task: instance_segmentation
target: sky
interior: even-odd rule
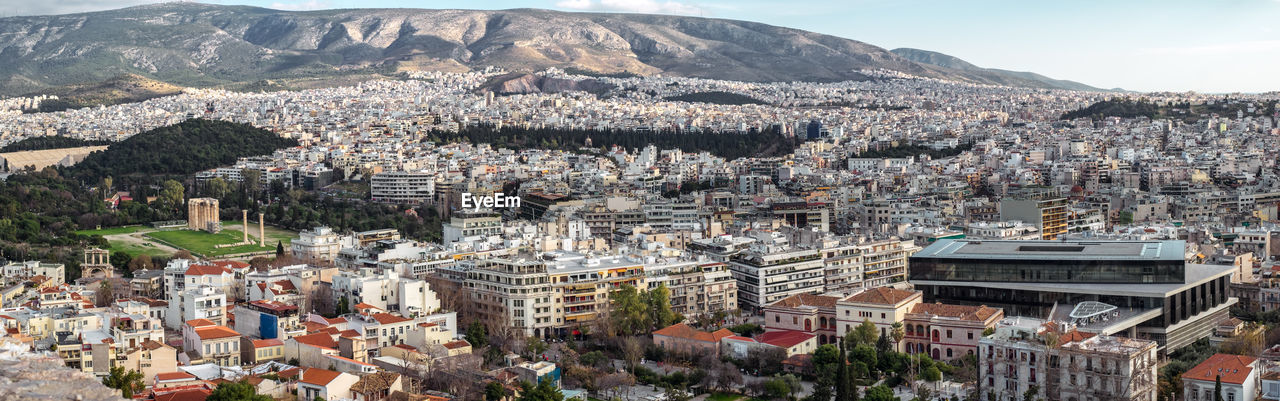
[[[592,0],[204,0],[208,3],[243,4],[286,10],[381,7],[493,9],[540,8],[568,11],[595,11],[673,14],[755,21],[828,34],[873,44],[888,49],[908,47],[946,53],[982,67],[1035,72],[1054,78],[1072,80],[1099,87],[1146,91],[1261,92],[1280,90],[1280,0],[1077,0],[1073,1],[1017,0]],[[102,10],[158,2],[154,0],[0,0],[0,16],[40,15]]]

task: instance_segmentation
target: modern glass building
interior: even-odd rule
[[[1036,317],[1073,325],[1082,331],[1146,339],[1157,341],[1165,352],[1178,349],[1210,334],[1217,322],[1228,317],[1228,310],[1237,300],[1227,296],[1232,267],[1227,266],[1188,264],[1184,261],[1185,241],[1000,241],[941,239],[910,258],[909,281],[924,293],[925,301],[1003,307],[1008,315]]]

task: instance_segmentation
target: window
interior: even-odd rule
[[[952,330],[948,329],[946,332],[946,337],[948,338],[952,338],[953,336]]]
[[[968,331],[970,332],[967,332],[967,337],[969,340],[973,340],[974,338],[973,332],[972,331]]]
[[[775,323],[780,323],[780,316],[776,315],[775,316]]]
[[[948,348],[946,351],[946,355],[948,358],[952,358],[953,356],[953,352],[951,348]]]

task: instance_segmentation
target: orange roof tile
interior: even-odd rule
[[[226,338],[239,336],[241,334],[225,326],[207,326],[194,329],[196,334],[203,340]]]
[[[776,331],[763,333],[756,337],[756,341],[767,344],[783,348],[789,348],[815,337],[815,335],[799,331],[788,330]]]
[[[726,329],[721,329],[714,332],[708,332],[697,330],[683,323],[679,323],[656,331],[652,334],[675,338],[680,338],[704,342],[717,342],[724,337],[733,336],[732,332]]]
[[[1220,375],[1222,383],[1244,384],[1253,370],[1252,366],[1256,359],[1252,357],[1226,354],[1215,354],[1200,364],[1184,373],[1181,377],[1185,380],[1189,379],[1212,382]]]
[[[931,304],[921,303],[914,306],[909,313],[914,314],[927,314],[937,316],[946,317],[964,320],[979,321],[985,321],[1001,312],[1001,309],[988,307],[984,305],[980,306],[960,305],[936,303]]]
[[[266,339],[264,340],[253,340],[252,342],[254,349],[259,348],[277,346],[283,346],[283,341],[279,339]]]
[[[195,376],[185,372],[168,372],[166,373],[158,373],[156,376],[156,380],[161,381],[192,380],[196,379]]]
[[[886,305],[895,305],[914,296],[920,296],[921,292],[902,290],[886,287],[877,287],[865,290],[847,297],[845,301],[849,302],[866,303]]]
[[[207,319],[195,319],[184,322],[189,326],[195,328],[211,326],[215,326],[217,324],[212,321]]]
[[[230,272],[227,269],[216,265],[208,265],[192,264],[184,274],[188,276],[218,275]]]
[[[809,306],[829,308],[834,308],[839,298],[835,297],[813,294],[796,294],[778,301],[768,306],[794,308],[804,306]]]
[[[383,325],[405,322],[412,320],[403,317],[392,315],[388,313],[379,313],[371,315],[371,317]]]
[[[339,346],[338,345],[329,334],[319,333],[309,334],[300,336],[296,336],[291,339],[297,342],[297,343],[326,348],[335,349]]]
[[[205,401],[210,394],[211,396],[211,391],[206,389],[191,389],[187,390],[183,390],[170,393],[155,395],[155,401]]]
[[[311,368],[305,370],[302,375],[300,382],[319,386],[325,386],[338,377],[342,373],[325,369]]]

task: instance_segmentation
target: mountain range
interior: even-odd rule
[[[497,10],[352,9],[293,12],[252,7],[186,3],[163,3],[109,11],[62,15],[0,18],[0,96],[63,92],[102,86],[104,82],[125,82],[135,86],[145,80],[158,81],[147,86],[169,85],[239,89],[290,87],[291,83],[339,82],[389,76],[408,70],[464,71],[493,65],[512,71],[533,71],[553,66],[603,74],[669,75],[747,81],[831,81],[867,79],[858,70],[876,67],[921,76],[969,82],[1041,88],[1099,90],[1080,83],[1052,79],[1035,74],[982,68],[943,54],[911,49],[888,50],[855,40],[753,22],[682,16],[635,14],[571,13],[533,9]]]

